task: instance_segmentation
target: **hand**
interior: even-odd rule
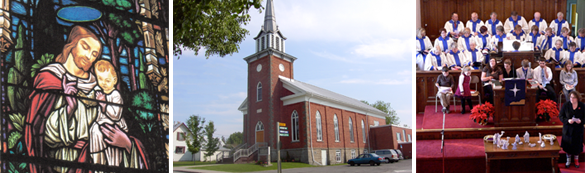
[[[132,144],[126,133],[119,129],[117,125],[113,125],[116,127],[113,127],[108,124],[105,124],[100,126],[100,128],[105,137],[104,140],[107,144],[118,147],[126,149],[129,154],[131,151]]]
[[[575,121],[577,124],[581,124],[581,121],[582,120],[578,119]]]
[[[571,119],[569,119],[568,122],[569,124],[573,124],[575,122]]]
[[[98,91],[97,93],[96,91],[96,99],[102,101],[101,103],[100,101],[99,104],[101,106],[102,110],[103,111],[107,110],[106,109],[107,104],[104,102],[103,101],[105,101],[106,100],[105,95],[103,92]]]
[[[75,82],[67,82],[67,75],[63,75],[62,80],[62,87],[65,95],[75,95],[77,92],[77,88],[75,87],[77,83]],[[73,97],[69,96],[66,96],[67,106],[67,112],[70,116],[71,115],[77,104],[77,100]]]
[[[80,149],[87,143],[84,141],[79,140],[79,142],[78,140],[74,146],[74,148]]]

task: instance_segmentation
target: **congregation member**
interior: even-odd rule
[[[556,67],[554,68],[560,68],[562,67],[558,64],[562,64],[566,58],[566,54],[564,50],[562,48],[562,40],[556,40],[555,43],[555,47],[554,47],[546,52],[544,58],[546,58],[547,62],[556,64]]]
[[[457,43],[453,42],[451,46],[451,50],[446,54],[447,59],[449,60],[451,65],[449,66],[451,69],[458,70],[464,65],[469,64],[469,62],[462,50],[458,50],[458,48],[455,44]]]
[[[522,67],[521,67],[517,69],[516,68],[516,72],[517,78],[522,79],[533,79],[533,70],[534,69],[530,68],[530,63],[528,59],[523,59],[521,63]]]
[[[519,25],[524,32],[527,33],[529,28],[528,29],[528,24],[525,19],[525,18],[519,15],[516,11],[512,11],[511,14],[511,16],[505,21],[504,26],[505,33],[509,33],[513,30]]]
[[[504,60],[503,79],[504,78],[517,78],[517,75],[515,70],[511,67],[512,63],[511,63],[510,59],[508,59]]]
[[[582,122],[582,119],[585,118],[585,104],[581,102],[581,98],[580,94],[576,91],[572,91],[570,94],[570,101],[564,104],[563,105],[559,113],[559,118],[563,124],[561,144],[561,148],[566,152],[567,163],[566,161],[565,167],[568,168],[571,164],[572,160],[572,156],[574,156],[574,164],[576,168],[579,168],[579,154],[583,152],[583,140],[584,130]]]
[[[491,49],[491,44],[490,42],[491,38],[489,34],[488,35],[488,30],[486,26],[482,26],[481,28],[480,26],[480,33],[476,36],[476,40],[477,46],[480,52],[482,52],[483,55],[484,53],[484,64],[488,64],[489,63],[489,59],[490,57],[488,53]]]
[[[446,22],[444,27],[452,38],[458,38],[460,33],[461,32],[462,32],[465,27],[464,28],[463,22],[459,21],[458,18],[458,14],[456,13],[452,13],[451,20],[450,20]]]
[[[477,47],[475,43],[476,42],[471,42],[470,45],[470,50],[466,51],[464,51],[464,53],[466,57],[469,61],[468,65],[472,67],[474,69],[479,69],[481,65],[484,60],[484,55],[480,50],[475,47]]]
[[[570,30],[567,28],[562,28],[561,31],[561,35],[557,35],[554,39],[558,40],[562,40],[563,44],[562,43],[562,47],[564,50],[568,50],[568,45],[570,42],[574,42],[573,38],[574,37],[570,36]]]
[[[526,36],[525,32],[523,31],[521,26],[520,25],[516,25],[513,31],[507,34],[507,39],[510,40],[524,41]]]
[[[539,96],[541,92],[546,92],[547,98],[555,102],[557,102],[556,98],[556,94],[554,89],[551,83],[551,81],[553,77],[552,70],[548,67],[546,65],[546,61],[542,56],[539,60],[539,66],[534,69],[533,72],[534,75],[533,78],[537,83],[539,89],[536,96],[536,102],[538,103],[540,100]]]
[[[496,30],[498,26],[503,26],[503,23],[497,19],[497,14],[496,12],[492,12],[490,15],[490,19],[485,22],[485,26],[486,26],[488,30],[488,34],[490,34],[490,36],[497,35]]]
[[[503,78],[503,73],[500,67],[496,65],[496,60],[492,58],[489,62],[489,65],[485,66],[482,71],[481,76],[481,82],[482,80],[484,85],[483,88],[484,94],[487,102],[493,104],[493,88],[490,81],[495,80],[501,82],[502,82]]]
[[[552,28],[554,34],[555,33],[557,35],[561,35],[561,29],[564,28],[570,28],[568,21],[564,20],[564,15],[562,12],[558,12],[557,15],[557,19],[556,19],[552,21],[551,22],[549,27]]]
[[[569,94],[571,91],[575,91],[575,87],[578,83],[578,77],[576,72],[573,68],[572,62],[571,61],[567,61],[567,63],[560,72],[559,81],[563,89],[562,90],[566,100],[569,100]]]
[[[461,73],[459,77],[458,84],[458,88],[456,89],[455,96],[461,99],[461,107],[462,109],[461,114],[465,114],[465,105],[467,101],[469,108],[470,112],[473,108],[471,100],[471,92],[470,88],[471,78],[471,68],[468,66],[466,66],[462,68]]]
[[[465,26],[471,30],[472,34],[473,35],[475,36],[479,34],[480,32],[480,27],[481,27],[485,24],[479,19],[478,18],[478,14],[475,12],[474,11],[471,15],[471,19],[467,22]]]
[[[534,15],[534,19],[530,20],[528,27],[531,28],[534,26],[536,26],[540,32],[540,34],[544,34],[545,30],[548,26],[546,20],[542,18],[541,19],[541,14],[539,12],[535,12]]]
[[[553,42],[554,44],[553,40],[555,39],[555,36],[553,32],[552,28],[548,27],[550,28],[547,28],[545,34],[541,36],[541,42],[540,40],[541,46],[540,45],[539,50],[547,50],[552,48],[553,46],[554,48]]]
[[[506,34],[504,32],[504,27],[502,26],[498,26],[496,29],[496,35],[493,35],[491,39],[491,45],[493,46],[493,50],[495,50],[499,51],[497,47],[499,42],[503,42],[506,38]]]
[[[454,87],[455,83],[453,78],[449,73],[449,69],[447,68],[443,68],[442,70],[442,74],[440,74],[437,78],[435,85],[438,89],[437,96],[439,99],[443,108],[442,107],[442,112],[448,114],[450,109],[450,100],[452,99],[453,95],[452,88]],[[441,87],[449,87],[449,89],[445,90],[441,90]]]
[[[540,32],[539,31],[539,27],[535,25],[534,24],[531,28],[531,32],[525,37],[525,41],[528,42],[532,43],[532,46],[533,50],[539,50],[540,41],[542,41]]]
[[[575,42],[571,42],[570,44],[569,42],[569,50],[564,53],[567,54],[563,57],[566,57],[568,61],[573,62],[572,65],[575,67],[581,67],[583,60],[582,54],[577,48],[577,46]],[[566,60],[565,63],[563,64],[566,64]]]
[[[429,52],[433,47],[430,40],[426,35],[426,30],[423,28],[419,28],[417,31],[417,39],[416,37],[417,42],[416,47],[417,55],[416,57],[417,67],[420,71],[424,69],[424,64],[425,60],[428,55]]]
[[[455,41],[448,36],[448,32],[446,29],[442,28],[440,29],[439,30],[440,36],[436,39],[435,40],[433,45],[434,45],[435,48],[437,45],[441,47],[442,52],[446,52],[451,49],[450,48],[449,46]]]
[[[585,28],[581,28],[578,30],[578,34],[575,39],[575,42],[577,46],[577,49],[583,53],[585,53]]]
[[[473,36],[470,29],[469,28],[465,28],[462,32],[462,34],[458,40],[457,42],[458,46],[457,44],[459,50],[466,51],[470,50],[470,43],[473,42],[475,43],[476,37]]]
[[[448,68],[447,61],[448,63],[448,61],[445,55],[442,51],[440,47],[437,45],[430,53],[427,57],[426,62],[425,60],[425,65],[424,69],[427,71],[437,70],[441,70],[444,68]]]

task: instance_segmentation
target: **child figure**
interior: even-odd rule
[[[455,96],[461,99],[461,105],[462,109],[461,114],[465,114],[465,103],[467,100],[469,107],[470,112],[473,109],[471,99],[471,92],[470,88],[471,76],[471,69],[469,66],[465,66],[461,71],[461,75],[459,77],[459,82],[458,87],[455,93]]]
[[[99,105],[98,114],[95,121],[90,128],[90,153],[94,163],[97,164],[113,166],[119,166],[123,158],[123,150],[119,148],[108,146],[100,129],[100,125],[108,124],[113,127],[117,126],[121,130],[128,133],[128,129],[124,119],[122,117],[122,107],[120,106],[123,102],[120,93],[114,88],[117,83],[117,75],[112,64],[106,60],[99,60],[95,63],[94,67],[98,85],[95,89],[96,91],[96,99],[107,102],[108,103],[100,102]]]

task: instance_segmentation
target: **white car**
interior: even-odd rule
[[[394,150],[390,149],[384,149],[380,150],[376,150],[375,153],[381,157],[383,157],[386,161],[386,162],[390,163],[397,162],[399,161],[399,157],[397,153]]]

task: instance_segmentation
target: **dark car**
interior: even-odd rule
[[[353,159],[348,160],[348,164],[351,166],[353,166],[357,164],[357,166],[360,166],[360,164],[368,164],[368,163],[372,166],[377,165],[379,166],[384,160],[385,159],[373,153],[368,153],[366,154],[361,154],[357,157]]]

